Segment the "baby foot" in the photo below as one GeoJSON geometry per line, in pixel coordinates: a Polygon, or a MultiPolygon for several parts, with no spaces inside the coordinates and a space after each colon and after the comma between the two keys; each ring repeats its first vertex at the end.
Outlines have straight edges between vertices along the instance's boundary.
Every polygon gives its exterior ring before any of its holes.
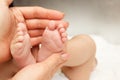
{"type": "Polygon", "coordinates": [[[65,31],[66,31],[61,23],[58,27],[55,26],[55,22],[53,21],[51,21],[49,25],[45,30],[43,34],[42,42],[41,43],[41,47],[38,54],[38,61],[42,61],[51,55],[51,54],[56,53],[64,53],[65,51],[65,43],[67,39],[67,35],[65,31]]]}
{"type": "Polygon", "coordinates": [[[16,31],[16,33],[11,43],[10,49],[11,47],[11,53],[13,57],[14,60],[19,67],[24,67],[25,66],[36,62],[32,54],[31,53],[31,49],[30,51],[31,48],[30,37],[27,32],[26,26],[24,24],[20,23],[19,22],[18,27],[16,31]]]}

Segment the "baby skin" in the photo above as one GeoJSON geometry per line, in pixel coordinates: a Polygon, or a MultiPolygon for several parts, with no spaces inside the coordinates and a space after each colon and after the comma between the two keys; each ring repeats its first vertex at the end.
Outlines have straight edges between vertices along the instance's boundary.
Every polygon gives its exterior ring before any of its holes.
{"type": "Polygon", "coordinates": [[[43,34],[42,42],[41,43],[41,47],[38,53],[38,62],[42,61],[51,55],[51,54],[56,53],[62,53],[60,54],[65,53],[65,43],[67,39],[67,36],[66,31],[62,24],[61,24],[57,26],[56,27],[54,21],[51,21],[49,25],[45,30],[43,34]]]}
{"type": "Polygon", "coordinates": [[[21,68],[30,64],[36,63],[36,61],[31,52],[31,51],[30,36],[28,35],[27,30],[25,25],[21,23],[19,23],[17,27],[17,29],[14,37],[11,43],[10,49],[11,51],[11,53],[13,57],[14,62],[18,65],[17,66],[21,68]]]}
{"type": "Polygon", "coordinates": [[[54,21],[51,21],[49,25],[45,30],[43,34],[42,42],[40,50],[39,50],[37,59],[34,58],[31,52],[30,36],[28,35],[27,30],[25,26],[26,25],[20,24],[19,25],[17,29],[16,33],[12,41],[11,46],[11,53],[13,57],[15,62],[19,64],[17,65],[22,68],[23,67],[30,64],[36,63],[36,59],[38,63],[39,62],[42,61],[48,57],[52,54],[55,53],[59,53],[61,54],[65,52],[65,43],[67,39],[67,35],[64,28],[63,29],[63,25],[60,24],[57,28],[57,25],[56,27],[54,21]]]}
{"type": "Polygon", "coordinates": [[[62,69],[62,70],[65,74],[70,80],[89,80],[90,76],[90,75],[92,71],[96,65],[95,55],[96,47],[94,41],[87,35],[80,35],[76,36],[69,40],[67,40],[67,36],[65,28],[63,28],[63,25],[59,24],[57,27],[54,22],[55,21],[51,21],[49,25],[45,30],[43,34],[42,43],[41,41],[40,51],[39,49],[37,60],[35,60],[30,50],[31,47],[30,42],[30,38],[27,32],[25,25],[24,26],[22,25],[18,26],[18,28],[16,32],[16,34],[12,42],[11,47],[11,52],[16,63],[17,62],[21,67],[25,67],[24,66],[38,62],[40,62],[44,60],[52,54],[55,53],[59,54],[65,53],[69,53],[70,55],[68,61],[65,63],[63,68],[62,69]]]}

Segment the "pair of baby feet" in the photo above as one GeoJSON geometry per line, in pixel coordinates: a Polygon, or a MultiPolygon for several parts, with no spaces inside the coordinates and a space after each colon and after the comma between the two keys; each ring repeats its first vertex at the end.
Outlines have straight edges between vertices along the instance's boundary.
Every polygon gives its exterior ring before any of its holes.
{"type": "MultiPolygon", "coordinates": [[[[65,43],[67,39],[67,36],[66,31],[63,25],[61,24],[60,24],[57,26],[56,26],[54,21],[51,21],[48,26],[48,28],[47,26],[43,34],[42,39],[40,50],[39,49],[37,61],[39,62],[42,61],[51,55],[51,54],[56,53],[64,53],[65,49],[65,43]]],[[[11,43],[10,49],[11,47],[11,53],[13,57],[15,62],[21,67],[23,67],[30,64],[36,63],[36,60],[33,55],[31,51],[31,47],[32,47],[31,45],[30,38],[29,34],[28,34],[26,26],[22,23],[19,23],[14,37],[11,43]]]]}

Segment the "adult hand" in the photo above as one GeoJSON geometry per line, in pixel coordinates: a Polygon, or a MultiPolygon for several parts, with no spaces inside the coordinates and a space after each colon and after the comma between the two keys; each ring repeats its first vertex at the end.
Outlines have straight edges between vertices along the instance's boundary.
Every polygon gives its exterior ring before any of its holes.
{"type": "Polygon", "coordinates": [[[51,79],[55,73],[65,62],[68,58],[68,54],[62,54],[64,55],[58,54],[53,54],[53,55],[49,57],[49,58],[44,61],[40,63],[30,65],[24,68],[17,73],[11,80],[51,80],[51,79]]]}
{"type": "Polygon", "coordinates": [[[25,23],[28,28],[28,31],[31,37],[31,42],[33,46],[39,44],[41,41],[41,37],[42,33],[44,30],[44,29],[48,24],[50,20],[55,20],[56,22],[56,26],[59,23],[63,23],[63,24],[66,28],[68,25],[67,23],[63,21],[64,22],[58,21],[61,20],[64,16],[64,14],[60,12],[53,10],[46,9],[41,7],[14,7],[10,8],[8,7],[9,5],[12,1],[13,0],[0,0],[0,12],[1,10],[0,15],[0,46],[1,44],[0,51],[0,63],[7,61],[11,58],[10,52],[9,48],[11,40],[14,34],[16,28],[16,24],[17,24],[21,22],[25,23]]]}

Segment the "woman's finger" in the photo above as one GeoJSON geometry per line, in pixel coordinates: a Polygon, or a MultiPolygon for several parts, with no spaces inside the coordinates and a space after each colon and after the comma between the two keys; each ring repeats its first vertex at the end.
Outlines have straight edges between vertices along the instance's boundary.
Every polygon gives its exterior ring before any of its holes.
{"type": "Polygon", "coordinates": [[[54,54],[52,55],[42,63],[44,63],[44,66],[45,64],[47,68],[55,71],[64,63],[65,63],[65,60],[66,62],[68,58],[68,54],[62,54],[62,55],[58,53],[59,54],[54,54]]]}
{"type": "Polygon", "coordinates": [[[60,54],[53,54],[53,55],[49,57],[49,58],[42,62],[35,64],[30,65],[24,68],[17,73],[12,79],[13,80],[29,80],[27,79],[32,80],[51,80],[51,79],[55,73],[55,71],[57,71],[60,64],[62,64],[68,59],[68,55],[66,54],[61,56],[60,54]]]}
{"type": "Polygon", "coordinates": [[[39,48],[39,45],[35,45],[37,46],[33,46],[31,50],[33,55],[36,60],[37,61],[39,48]]]}
{"type": "Polygon", "coordinates": [[[65,15],[61,12],[54,10],[52,10],[40,7],[19,7],[19,9],[22,13],[25,18],[28,19],[38,18],[39,19],[53,19],[58,20],[63,18],[64,16],[65,15]]]}
{"type": "Polygon", "coordinates": [[[42,35],[44,31],[44,29],[38,29],[34,30],[28,30],[28,34],[29,32],[30,37],[37,37],[42,36],[42,35]]]}
{"type": "Polygon", "coordinates": [[[44,19],[27,19],[26,22],[27,27],[28,25],[28,29],[39,29],[43,28],[44,29],[48,24],[50,20],[44,19]]]}
{"type": "Polygon", "coordinates": [[[41,43],[42,37],[40,36],[38,37],[33,37],[31,38],[31,42],[32,46],[33,46],[37,45],[41,43]]]}
{"type": "MultiPolygon", "coordinates": [[[[48,26],[51,20],[39,19],[27,19],[26,22],[26,24],[29,30],[34,29],[42,29],[40,28],[44,29],[47,27],[45,26],[48,26]]],[[[65,28],[67,28],[69,24],[67,23],[69,22],[64,21],[54,20],[56,27],[58,24],[62,24],[65,28]]]]}

